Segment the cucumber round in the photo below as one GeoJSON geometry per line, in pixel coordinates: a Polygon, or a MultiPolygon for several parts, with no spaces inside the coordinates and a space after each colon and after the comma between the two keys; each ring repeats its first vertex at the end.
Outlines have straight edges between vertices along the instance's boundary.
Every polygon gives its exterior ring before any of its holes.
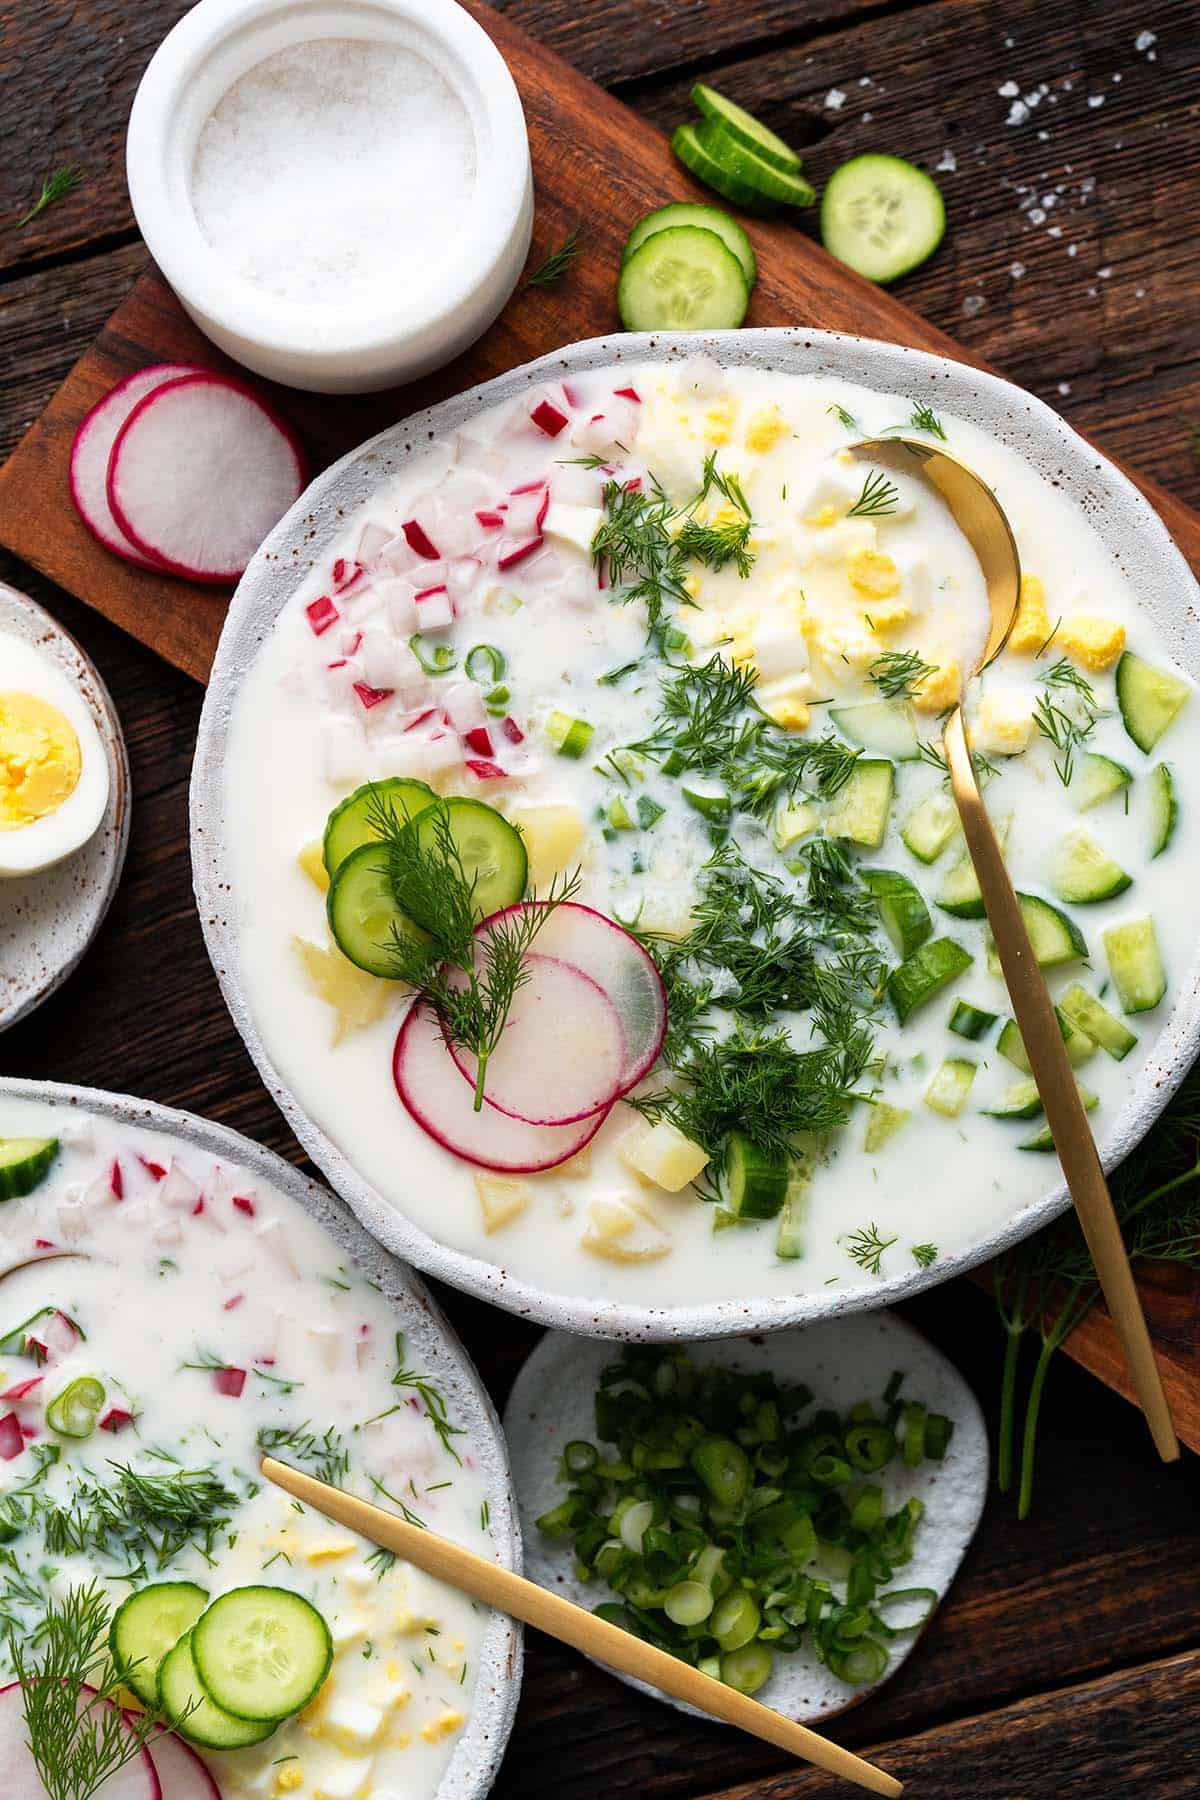
{"type": "Polygon", "coordinates": [[[1090,904],[1108,899],[1126,890],[1133,880],[1090,835],[1082,831],[1074,831],[1067,834],[1052,854],[1051,884],[1059,898],[1071,903],[1090,904]]]}
{"type": "Polygon", "coordinates": [[[700,126],[686,124],[677,128],[670,141],[674,153],[696,178],[735,204],[752,211],[770,212],[779,201],[802,206],[812,204],[816,192],[802,176],[787,174],[774,168],[711,123],[700,126]]]}
{"type": "Polygon", "coordinates": [[[435,810],[419,815],[414,826],[419,846],[424,849],[437,843],[438,818],[444,818],[465,878],[474,884],[474,909],[480,918],[488,917],[523,898],[528,880],[528,861],[522,834],[504,816],[484,802],[465,798],[451,798],[435,810]]]}
{"type": "Polygon", "coordinates": [[[1136,745],[1146,753],[1151,751],[1171,724],[1191,693],[1191,685],[1171,672],[1158,669],[1132,652],[1125,651],[1117,666],[1115,681],[1118,704],[1126,731],[1136,745]]]}
{"type": "Polygon", "coordinates": [[[739,1131],[730,1133],[724,1178],[725,1204],[737,1219],[760,1220],[775,1217],[780,1211],[788,1192],[790,1170],[787,1158],[766,1153],[739,1131]]]}
{"type": "Polygon", "coordinates": [[[378,842],[380,835],[373,822],[372,813],[380,806],[386,806],[400,823],[406,822],[433,802],[437,796],[426,783],[406,778],[388,778],[363,784],[332,810],[327,821],[323,843],[323,858],[327,872],[332,877],[343,860],[360,845],[378,842]]]}
{"type": "Polygon", "coordinates": [[[159,1666],[163,1658],[189,1630],[208,1605],[209,1594],[196,1583],[171,1581],[152,1584],[129,1595],[113,1615],[108,1638],[113,1662],[125,1685],[149,1708],[157,1704],[159,1666]]]}
{"type": "Polygon", "coordinates": [[[735,328],[743,322],[749,299],[749,285],[738,257],[714,231],[694,225],[668,227],[647,238],[622,267],[618,280],[618,306],[623,326],[631,331],[735,328]]]}
{"type": "Polygon", "coordinates": [[[398,979],[393,946],[394,931],[421,944],[429,942],[429,934],[420,929],[397,907],[388,878],[387,851],[376,841],[359,845],[337,867],[326,896],[327,918],[331,932],[342,954],[367,973],[385,979],[398,979]]]}
{"type": "Polygon", "coordinates": [[[311,1603],[291,1590],[264,1585],[235,1588],[212,1603],[191,1631],[191,1651],[203,1690],[215,1705],[236,1719],[259,1725],[276,1723],[302,1709],[323,1685],[332,1661],[332,1642],[327,1622],[311,1603]]]}
{"type": "Polygon", "coordinates": [[[1168,847],[1174,834],[1178,818],[1178,806],[1172,766],[1164,762],[1155,766],[1149,777],[1150,809],[1150,856],[1152,860],[1162,854],[1168,847]]]}
{"type": "Polygon", "coordinates": [[[925,172],[896,156],[864,153],[839,166],[825,186],[820,215],[822,242],[831,254],[867,278],[881,284],[889,283],[924,262],[937,248],[945,232],[945,209],[940,190],[925,172]]]}
{"type": "Polygon", "coordinates": [[[163,1659],[158,1669],[157,1698],[165,1717],[180,1736],[205,1749],[234,1750],[262,1742],[274,1732],[280,1720],[250,1721],[233,1716],[216,1705],[206,1693],[193,1658],[193,1629],[185,1633],[163,1659]]]}
{"type": "Polygon", "coordinates": [[[0,1202],[25,1196],[33,1191],[45,1177],[58,1154],[59,1140],[55,1138],[18,1137],[0,1137],[0,1202]]]}
{"type": "Polygon", "coordinates": [[[901,958],[909,957],[931,935],[932,923],[926,903],[913,882],[899,872],[883,869],[865,868],[860,871],[860,879],[875,900],[883,927],[901,958]]]}
{"type": "Polygon", "coordinates": [[[646,215],[635,224],[626,241],[622,255],[622,265],[650,237],[666,229],[681,226],[694,226],[714,232],[738,258],[747,282],[752,285],[757,279],[756,258],[749,238],[742,226],[728,213],[703,203],[677,202],[663,206],[646,215]]]}
{"type": "Polygon", "coordinates": [[[737,142],[752,151],[764,162],[776,169],[794,174],[801,169],[801,157],[782,139],[741,106],[704,84],[698,83],[692,88],[691,98],[704,119],[719,125],[737,142]]]}
{"type": "Polygon", "coordinates": [[[1071,784],[1071,788],[1075,809],[1080,812],[1090,810],[1128,786],[1132,780],[1132,772],[1124,765],[1100,753],[1088,752],[1079,758],[1076,775],[1071,784]]]}

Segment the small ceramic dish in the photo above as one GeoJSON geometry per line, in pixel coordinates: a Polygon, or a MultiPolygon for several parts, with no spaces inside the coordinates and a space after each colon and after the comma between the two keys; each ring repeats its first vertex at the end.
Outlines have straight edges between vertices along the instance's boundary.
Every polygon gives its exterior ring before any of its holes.
{"type": "Polygon", "coordinates": [[[32,875],[0,881],[0,1032],[22,1020],[72,973],[99,930],[120,880],[129,834],[131,789],[128,760],[119,718],[101,677],[81,648],[44,609],[16,590],[0,583],[0,634],[10,633],[46,655],[82,696],[94,720],[109,764],[109,800],[100,828],[82,848],[55,867],[32,875]]]}

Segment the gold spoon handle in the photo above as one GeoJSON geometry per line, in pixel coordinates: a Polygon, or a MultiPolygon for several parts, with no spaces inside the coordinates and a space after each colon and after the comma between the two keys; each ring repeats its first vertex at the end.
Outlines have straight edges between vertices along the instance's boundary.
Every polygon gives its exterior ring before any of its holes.
{"type": "Polygon", "coordinates": [[[1180,1450],[1122,1234],[1045,980],[1037,963],[1010,878],[983,802],[966,742],[962,711],[957,708],[945,725],[944,744],[954,797],[1017,1022],[1071,1196],[1132,1376],[1134,1390],[1163,1461],[1177,1460],[1180,1450]]]}
{"type": "Polygon", "coordinates": [[[616,1669],[618,1669],[821,1768],[882,1796],[899,1796],[902,1782],[843,1748],[567,1600],[451,1542],[267,1456],[260,1464],[264,1477],[327,1516],[397,1554],[426,1573],[616,1669]]]}

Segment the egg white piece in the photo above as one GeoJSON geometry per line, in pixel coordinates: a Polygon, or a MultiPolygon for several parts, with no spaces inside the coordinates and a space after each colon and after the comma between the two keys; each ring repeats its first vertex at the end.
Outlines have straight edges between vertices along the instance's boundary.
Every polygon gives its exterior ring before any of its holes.
{"type": "Polygon", "coordinates": [[[59,670],[47,654],[13,635],[0,633],[0,776],[3,780],[3,697],[7,694],[29,695],[55,708],[67,722],[79,743],[80,771],[75,787],[54,810],[27,823],[4,829],[0,810],[0,879],[27,876],[49,868],[65,860],[85,845],[98,830],[108,805],[110,782],[108,757],[88,707],[78,688],[59,670]]]}

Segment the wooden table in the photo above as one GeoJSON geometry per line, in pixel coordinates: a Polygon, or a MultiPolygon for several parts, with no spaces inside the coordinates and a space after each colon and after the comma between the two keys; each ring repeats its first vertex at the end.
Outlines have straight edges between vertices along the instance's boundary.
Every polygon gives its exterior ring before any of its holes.
{"type": "MultiPolygon", "coordinates": [[[[1195,228],[1200,136],[1200,20],[1194,0],[1054,0],[584,0],[508,0],[504,10],[664,127],[679,119],[695,72],[732,92],[805,149],[816,181],[857,150],[888,148],[941,171],[951,229],[934,263],[902,284],[907,301],[1193,504],[1200,504],[1192,428],[1200,425],[1200,243],[1195,228]],[[1006,122],[1022,95],[1028,118],[1006,122]]],[[[994,1498],[949,1601],[899,1677],[840,1724],[845,1742],[873,1749],[926,1800],[1195,1796],[1200,1735],[1200,1483],[1194,1461],[1163,1471],[1134,1412],[1075,1368],[1061,1361],[1044,1407],[1037,1507],[1025,1526],[994,1498]]],[[[0,1073],[92,1083],[195,1109],[302,1160],[231,1027],[201,943],[188,876],[186,787],[201,690],[19,565],[0,556],[0,574],[47,604],[84,642],[110,684],[125,723],[135,780],[133,836],[124,884],[101,936],[77,976],[27,1023],[0,1039],[0,1073]]],[[[0,456],[11,449],[144,264],[124,192],[122,133],[134,84],[153,47],[186,6],[179,0],[0,0],[0,221],[0,456]],[[19,233],[11,227],[44,172],[73,160],[88,168],[88,185],[19,233]]],[[[516,1733],[495,1794],[511,1800],[793,1800],[840,1791],[827,1779],[785,1768],[777,1754],[644,1701],[566,1652],[534,1638],[516,1733]]],[[[986,1296],[957,1282],[905,1310],[965,1371],[994,1419],[1001,1347],[986,1296]]],[[[499,1402],[535,1334],[502,1314],[449,1294],[445,1303],[499,1402]]]]}

